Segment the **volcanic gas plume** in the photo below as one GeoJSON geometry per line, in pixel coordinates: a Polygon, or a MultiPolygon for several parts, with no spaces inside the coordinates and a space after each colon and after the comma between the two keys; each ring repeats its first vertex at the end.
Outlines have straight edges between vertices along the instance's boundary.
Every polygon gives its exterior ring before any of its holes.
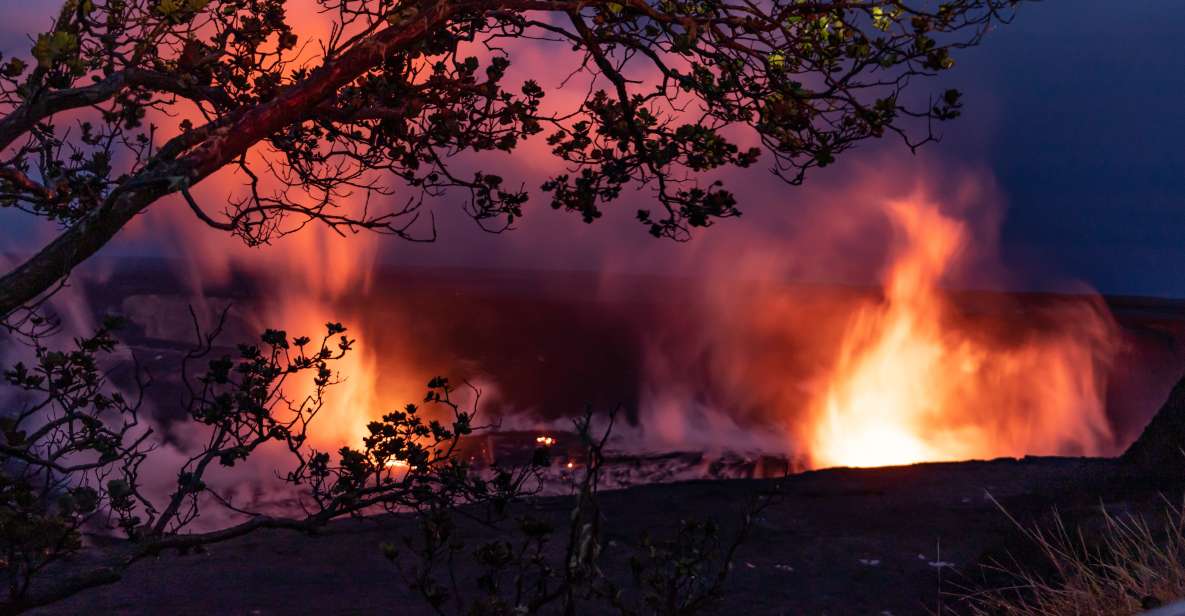
{"type": "Polygon", "coordinates": [[[1111,435],[1104,411],[1104,385],[1100,363],[1111,353],[1112,326],[1104,311],[1089,302],[1064,308],[1057,328],[1014,337],[979,330],[957,317],[937,285],[945,271],[964,246],[966,235],[961,223],[941,214],[935,206],[916,199],[887,203],[886,210],[900,236],[900,243],[883,278],[883,301],[859,308],[848,320],[836,357],[825,373],[824,382],[799,433],[813,466],[865,466],[1054,453],[1101,454],[1110,445],[1111,435]]]}
{"type": "MultiPolygon", "coordinates": [[[[684,289],[684,297],[620,319],[643,340],[636,427],[620,429],[622,447],[651,450],[753,451],[791,456],[807,466],[867,466],[1033,454],[1110,454],[1117,447],[1105,410],[1107,368],[1117,344],[1116,328],[1099,298],[1080,294],[1042,303],[1012,301],[1007,294],[956,293],[944,287],[949,274],[974,248],[967,225],[921,196],[909,196],[846,211],[869,219],[890,221],[879,288],[792,285],[778,279],[755,285],[744,276],[777,256],[737,259],[727,271],[709,271],[684,289]]],[[[439,339],[442,319],[472,319],[472,313],[396,308],[411,299],[377,278],[378,239],[366,236],[340,238],[314,226],[263,250],[204,250],[189,259],[196,292],[229,270],[248,270],[259,284],[249,319],[256,328],[281,327],[293,334],[315,332],[329,319],[346,321],[358,343],[318,417],[312,443],[323,451],[358,442],[368,421],[421,395],[419,382],[468,362],[467,377],[482,379],[486,402],[495,401],[516,427],[555,425],[544,420],[581,411],[576,397],[563,409],[522,406],[511,393],[498,401],[499,364],[533,352],[520,335],[489,333],[502,360],[474,352],[466,339],[439,339]],[[447,350],[438,356],[410,353],[423,348],[447,350]]],[[[619,365],[605,364],[603,380],[610,381],[619,365]]],[[[544,387],[549,377],[540,371],[536,386],[544,387]]]]}
{"type": "MultiPolygon", "coordinates": [[[[678,299],[646,300],[612,310],[647,312],[621,317],[640,347],[638,383],[631,416],[641,425],[622,432],[633,446],[647,448],[758,449],[801,459],[811,466],[850,465],[863,466],[1010,455],[1111,453],[1116,446],[1104,412],[1106,366],[1115,349],[1114,325],[1098,298],[1081,296],[1021,313],[997,296],[985,310],[976,298],[956,297],[944,288],[947,273],[973,245],[967,225],[921,197],[888,199],[866,171],[850,166],[841,188],[826,195],[833,226],[813,228],[799,237],[737,242],[759,254],[738,257],[727,240],[704,252],[711,267],[698,263],[686,269],[696,276],[678,299]],[[803,254],[850,242],[853,228],[869,234],[864,222],[888,216],[897,238],[884,255],[880,289],[791,285],[766,265],[789,252],[803,254]]],[[[500,342],[501,359],[477,361],[464,340],[439,340],[423,335],[426,324],[449,318],[465,308],[432,311],[398,310],[404,298],[374,274],[382,253],[379,237],[343,230],[347,238],[298,218],[281,221],[280,228],[297,232],[266,247],[247,249],[222,233],[194,226],[191,213],[181,206],[165,210],[138,228],[174,238],[184,256],[194,304],[207,318],[226,302],[205,303],[206,289],[245,271],[257,285],[245,309],[254,328],[279,327],[294,335],[315,335],[328,319],[345,323],[359,343],[340,368],[342,380],[318,415],[312,443],[325,451],[359,441],[369,420],[422,395],[420,383],[467,362],[467,376],[481,375],[487,395],[498,381],[500,364],[532,352],[517,336],[500,342]],[[424,348],[444,350],[425,362],[424,348]]],[[[230,167],[192,189],[197,202],[212,208],[243,191],[244,178],[230,167]]],[[[512,395],[502,400],[503,410],[553,417],[581,411],[578,391],[568,409],[517,407],[512,395]]],[[[355,212],[384,206],[354,194],[332,195],[333,207],[355,212]]],[[[508,165],[528,182],[542,182],[528,148],[508,165]]],[[[311,13],[295,16],[306,36],[325,35],[326,16],[311,13]]],[[[827,271],[841,271],[853,260],[832,249],[827,271]]],[[[157,139],[168,139],[183,115],[161,120],[157,139]]],[[[262,168],[273,153],[260,146],[246,156],[262,168]]],[[[548,58],[542,57],[522,71],[546,73],[548,58]]],[[[287,199],[301,200],[301,186],[283,187],[287,199]]],[[[881,176],[910,177],[909,169],[895,169],[881,176]]],[[[801,217],[805,208],[797,205],[784,216],[801,217]]],[[[571,347],[573,357],[589,351],[571,347]]],[[[876,244],[885,235],[868,234],[876,244]]],[[[501,241],[517,242],[514,232],[501,241]]],[[[261,184],[255,190],[282,189],[261,184]]]]}

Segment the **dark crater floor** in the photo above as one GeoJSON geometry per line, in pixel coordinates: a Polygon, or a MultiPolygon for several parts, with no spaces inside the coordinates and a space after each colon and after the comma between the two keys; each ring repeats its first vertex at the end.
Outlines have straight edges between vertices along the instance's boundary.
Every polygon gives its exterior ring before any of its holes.
{"type": "MultiPolygon", "coordinates": [[[[1033,550],[999,506],[1024,523],[1048,523],[1055,507],[1066,524],[1088,528],[1098,523],[1100,505],[1112,512],[1155,516],[1164,510],[1164,497],[1180,503],[1185,483],[1155,481],[1135,474],[1110,459],[1028,458],[1021,460],[928,464],[876,469],[832,469],[795,475],[783,480],[780,498],[759,517],[751,539],[740,549],[720,611],[741,614],[925,614],[958,612],[958,593],[996,582],[983,564],[1012,558],[1037,564],[1033,550]]],[[[138,563],[116,584],[84,592],[39,614],[429,614],[378,547],[412,530],[408,520],[395,515],[338,522],[315,537],[270,530],[209,548],[206,553],[185,555],[170,553],[138,563]]],[[[611,541],[605,566],[624,573],[624,558],[645,531],[660,535],[686,518],[735,519],[749,494],[775,487],[775,480],[737,479],[640,486],[601,494],[607,539],[611,541]]],[[[531,504],[542,515],[565,520],[571,503],[567,497],[547,497],[531,504]]],[[[483,539],[476,527],[463,530],[470,545],[483,539]]]]}

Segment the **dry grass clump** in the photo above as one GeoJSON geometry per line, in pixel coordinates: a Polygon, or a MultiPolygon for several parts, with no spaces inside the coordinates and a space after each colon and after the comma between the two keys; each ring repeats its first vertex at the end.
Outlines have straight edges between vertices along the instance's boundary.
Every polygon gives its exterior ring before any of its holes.
{"type": "Polygon", "coordinates": [[[1185,508],[1167,504],[1163,526],[1151,525],[1137,515],[1115,515],[1103,508],[1101,526],[1097,531],[1087,534],[1080,528],[1071,532],[1057,514],[1051,528],[1026,528],[1005,512],[1037,547],[1046,561],[1046,574],[1041,575],[1015,561],[1009,566],[993,567],[1015,581],[1008,586],[965,596],[971,614],[978,616],[999,615],[1036,616],[1113,616],[1133,614],[1185,597],[1185,508]]]}

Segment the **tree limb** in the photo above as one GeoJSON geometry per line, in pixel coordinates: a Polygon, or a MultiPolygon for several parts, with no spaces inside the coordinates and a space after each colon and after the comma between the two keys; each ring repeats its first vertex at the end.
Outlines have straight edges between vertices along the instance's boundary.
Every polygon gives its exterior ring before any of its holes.
{"type": "MultiPolygon", "coordinates": [[[[291,86],[274,99],[243,112],[215,130],[183,156],[146,169],[124,183],[127,188],[112,195],[105,206],[89,213],[65,230],[37,253],[0,279],[0,317],[4,317],[36,298],[111,240],[121,228],[154,202],[187,186],[197,184],[284,126],[304,119],[315,108],[342,87],[381,62],[397,49],[420,38],[427,32],[443,23],[456,9],[454,3],[439,1],[413,17],[389,26],[312,72],[307,79],[291,86]]],[[[58,92],[29,107],[19,109],[0,121],[0,147],[6,146],[40,119],[64,110],[94,104],[112,96],[126,85],[126,74],[120,74],[90,87],[58,92]]]]}

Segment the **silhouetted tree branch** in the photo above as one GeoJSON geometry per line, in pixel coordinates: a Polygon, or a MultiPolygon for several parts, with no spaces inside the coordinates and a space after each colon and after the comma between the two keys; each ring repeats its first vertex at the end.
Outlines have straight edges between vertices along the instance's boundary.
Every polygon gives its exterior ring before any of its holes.
{"type": "Polygon", "coordinates": [[[590,223],[630,187],[648,189],[659,208],[638,210],[637,217],[652,235],[682,240],[694,229],[741,213],[732,193],[707,174],[725,167],[748,167],[768,155],[775,173],[793,184],[864,139],[896,133],[912,148],[933,138],[930,121],[952,119],[960,110],[959,92],[948,90],[933,103],[913,104],[905,94],[910,81],[951,67],[951,50],[977,43],[991,25],[1007,19],[1016,0],[755,2],[476,0],[314,0],[334,24],[325,40],[307,41],[287,17],[285,0],[66,0],[49,30],[38,35],[28,57],[10,57],[0,69],[0,204],[61,225],[60,235],[0,279],[0,316],[33,302],[115,236],[131,219],[165,197],[179,193],[200,222],[257,245],[317,221],[345,234],[366,229],[420,241],[436,237],[430,222],[419,223],[422,200],[459,189],[468,196],[464,209],[485,229],[501,232],[521,217],[529,192],[487,171],[460,172],[450,161],[465,153],[513,152],[524,140],[545,130],[558,164],[566,168],[543,183],[553,208],[573,211],[590,223]],[[514,52],[502,42],[527,39],[555,46],[594,81],[574,107],[544,113],[545,89],[532,79],[516,86],[504,83],[514,52]],[[240,178],[244,189],[223,207],[199,203],[189,190],[220,171],[240,178]],[[738,130],[757,136],[763,147],[744,149],[735,144],[738,130]]]}
{"type": "MultiPolygon", "coordinates": [[[[674,528],[653,529],[628,546],[605,541],[603,526],[608,521],[600,506],[598,494],[607,443],[617,413],[611,413],[605,428],[595,432],[591,408],[574,423],[586,451],[573,480],[572,509],[558,521],[536,514],[531,503],[516,494],[508,501],[499,501],[479,519],[482,535],[477,546],[467,543],[460,529],[459,513],[474,513],[472,504],[467,511],[444,504],[418,511],[419,532],[403,538],[402,547],[390,542],[382,547],[386,556],[395,563],[411,588],[419,593],[437,614],[598,614],[691,616],[719,606],[737,549],[749,536],[755,518],[771,504],[775,492],[758,493],[745,505],[738,521],[725,530],[716,519],[683,520],[674,528]],[[613,575],[613,568],[628,570],[629,576],[613,575]]],[[[545,451],[536,456],[539,465],[546,465],[549,457],[545,451]]]]}
{"type": "Polygon", "coordinates": [[[32,362],[17,361],[2,373],[13,395],[0,415],[0,566],[9,588],[0,610],[9,614],[57,600],[88,588],[116,581],[132,563],[167,550],[185,551],[271,527],[310,532],[342,516],[418,509],[430,501],[435,508],[504,499],[523,493],[530,469],[478,476],[455,453],[459,439],[475,430],[474,413],[451,399],[452,388],[444,378],[433,379],[424,400],[433,417],[413,404],[371,423],[360,448],[342,447],[334,456],[309,446],[309,430],[329,390],[340,379],[331,366],[351,350],[353,343],[341,325],[330,322],[320,340],[268,329],[256,344],[240,344],[235,355],[214,353],[226,312],[212,332],[202,332],[194,320],[198,343],[187,356],[184,367],[186,430],[201,439],[177,469],[175,487],[163,494],[145,492],[140,469],[164,441],[139,419],[146,382],[137,370],[130,398],[108,382],[105,366],[113,362],[118,321],[110,318],[90,336],[78,338],[64,352],[52,348],[46,339],[56,333],[52,323],[35,317],[21,333],[30,345],[32,362]],[[292,517],[260,514],[234,504],[206,482],[211,468],[237,466],[269,443],[280,444],[292,463],[281,478],[302,501],[292,517]],[[89,528],[124,539],[123,543],[80,571],[57,568],[52,576],[45,573],[82,548],[83,531],[89,528]],[[190,532],[191,523],[211,507],[221,508],[240,520],[207,532],[190,532]],[[309,386],[291,383],[304,375],[312,380],[309,386]],[[306,393],[292,398],[292,389],[306,393]]]}

